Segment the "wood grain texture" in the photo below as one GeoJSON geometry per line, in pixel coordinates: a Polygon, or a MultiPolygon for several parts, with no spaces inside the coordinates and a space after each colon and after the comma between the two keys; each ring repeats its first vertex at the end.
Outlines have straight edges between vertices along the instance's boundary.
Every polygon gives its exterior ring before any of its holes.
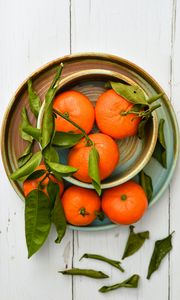
{"type": "MultiPolygon", "coordinates": [[[[136,226],[136,230],[150,230],[151,237],[135,255],[124,260],[123,265],[126,270],[124,274],[102,262],[85,259],[79,263],[80,256],[85,252],[96,253],[112,258],[121,258],[128,233],[128,228],[123,226],[106,232],[89,233],[68,231],[61,245],[54,244],[55,233],[53,229],[46,244],[37,255],[28,261],[24,235],[24,205],[15,194],[5,174],[2,163],[0,162],[1,179],[0,221],[0,266],[1,300],[56,300],[60,298],[64,300],[100,300],[104,299],[143,300],[178,300],[180,296],[180,288],[179,284],[180,268],[179,248],[180,242],[179,215],[180,205],[179,197],[180,189],[179,184],[180,168],[179,164],[169,189],[158,203],[150,209],[143,219],[136,226]],[[158,272],[153,275],[150,281],[145,279],[154,241],[165,236],[172,230],[176,231],[173,240],[174,247],[170,256],[165,258],[158,272]],[[99,269],[109,274],[113,278],[100,281],[92,280],[88,278],[77,278],[66,277],[56,272],[61,269],[72,266],[81,267],[86,267],[99,269]],[[128,277],[136,272],[142,277],[139,289],[135,290],[128,290],[124,289],[105,295],[98,293],[98,289],[103,285],[118,282],[128,277]]],[[[179,102],[180,86],[180,0],[161,0],[157,1],[131,0],[74,0],[30,1],[16,0],[12,1],[0,0],[0,37],[1,41],[0,56],[0,85],[1,97],[0,116],[1,120],[12,93],[29,73],[48,61],[71,52],[90,51],[100,51],[119,55],[136,63],[150,73],[161,85],[170,96],[179,120],[180,118],[180,106],[179,102]]]]}
{"type": "MultiPolygon", "coordinates": [[[[71,278],[60,276],[57,271],[66,267],[71,267],[72,247],[72,232],[68,232],[61,245],[54,244],[54,241],[56,236],[55,231],[51,232],[50,237],[40,252],[35,256],[28,260],[24,233],[24,204],[15,193],[10,185],[6,176],[1,162],[0,168],[1,174],[0,227],[0,264],[1,300],[19,299],[36,300],[42,299],[47,300],[56,300],[59,294],[66,295],[67,299],[72,299],[71,282],[71,278]]],[[[12,1],[8,1],[0,0],[0,29],[1,33],[0,66],[1,79],[0,81],[1,101],[0,112],[2,116],[13,93],[20,83],[32,72],[38,67],[52,59],[69,53],[70,49],[69,32],[70,25],[69,18],[69,1],[64,0],[42,1],[31,1],[29,2],[20,0],[12,1]]]]}

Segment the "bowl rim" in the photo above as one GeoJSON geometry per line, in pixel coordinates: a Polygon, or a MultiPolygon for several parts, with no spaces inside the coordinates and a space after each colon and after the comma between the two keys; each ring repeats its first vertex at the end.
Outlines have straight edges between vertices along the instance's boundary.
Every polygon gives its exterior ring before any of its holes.
{"type": "MultiPolygon", "coordinates": [[[[124,183],[130,180],[136,176],[145,166],[148,163],[152,156],[156,144],[158,133],[158,120],[157,115],[155,111],[153,111],[152,114],[153,115],[152,122],[152,139],[150,145],[144,157],[134,170],[129,173],[123,177],[119,179],[114,180],[113,182],[101,183],[101,187],[102,189],[106,189],[114,187],[124,183]]],[[[79,78],[99,75],[102,76],[110,76],[120,80],[122,80],[132,85],[137,85],[142,89],[146,96],[147,97],[146,93],[145,92],[135,81],[124,75],[120,73],[114,71],[102,69],[90,69],[83,71],[79,71],[69,75],[60,81],[56,93],[57,94],[61,88],[65,87],[67,83],[68,84],[79,78]]],[[[64,177],[65,180],[74,185],[90,189],[94,189],[94,186],[90,183],[86,183],[79,180],[73,177],[64,177]]],[[[44,100],[40,109],[37,121],[37,128],[41,129],[41,125],[43,117],[45,102],[44,100]]],[[[41,147],[40,143],[39,146],[41,147]]]]}

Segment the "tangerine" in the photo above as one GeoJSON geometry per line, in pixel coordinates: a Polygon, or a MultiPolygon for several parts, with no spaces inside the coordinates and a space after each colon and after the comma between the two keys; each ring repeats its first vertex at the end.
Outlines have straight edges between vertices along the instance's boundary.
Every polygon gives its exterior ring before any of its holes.
{"type": "MultiPolygon", "coordinates": [[[[90,132],[93,126],[95,117],[94,108],[88,97],[77,91],[71,90],[62,93],[56,96],[54,100],[53,107],[55,109],[59,111],[64,114],[84,129],[86,133],[90,132]]],[[[73,125],[66,120],[61,117],[62,116],[57,115],[57,117],[55,120],[55,127],[56,131],[60,131],[67,132],[72,131],[75,133],[80,133],[82,132],[73,125]]]]}
{"type": "MultiPolygon", "coordinates": [[[[117,165],[119,160],[119,152],[118,147],[116,143],[112,138],[107,135],[100,133],[89,134],[89,138],[90,138],[94,144],[99,154],[99,165],[100,179],[102,180],[108,177],[113,171],[117,165]]],[[[78,170],[73,176],[79,180],[87,183],[92,181],[88,174],[88,166],[89,154],[92,146],[88,146],[86,141],[84,137],[82,140],[71,149],[68,155],[68,164],[78,169],[78,170]]]]}
{"type": "Polygon", "coordinates": [[[129,181],[121,185],[104,191],[102,198],[102,208],[104,212],[112,222],[119,224],[125,224],[125,225],[134,223],[138,221],[142,217],[146,210],[148,206],[148,201],[145,193],[142,187],[138,184],[133,181],[129,181]]]}
{"type": "Polygon", "coordinates": [[[136,135],[138,129],[138,125],[141,119],[134,114],[130,114],[123,116],[120,112],[126,112],[133,108],[133,104],[128,101],[124,98],[116,93],[112,88],[99,96],[96,105],[95,110],[95,114],[97,125],[100,131],[116,139],[120,139],[131,136],[136,135]]]}
{"type": "Polygon", "coordinates": [[[97,214],[100,210],[101,203],[100,198],[95,191],[75,186],[70,186],[64,193],[62,199],[62,203],[64,210],[66,218],[66,219],[70,224],[80,226],[84,226],[88,225],[94,221],[97,215],[97,214]]]}

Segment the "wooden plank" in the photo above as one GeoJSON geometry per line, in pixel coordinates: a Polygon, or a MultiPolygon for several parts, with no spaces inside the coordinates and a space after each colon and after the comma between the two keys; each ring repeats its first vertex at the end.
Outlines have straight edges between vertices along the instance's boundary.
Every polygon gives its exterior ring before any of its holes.
{"type": "MultiPolygon", "coordinates": [[[[170,187],[170,215],[171,213],[170,231],[175,230],[173,241],[173,249],[170,256],[170,291],[169,289],[170,299],[174,300],[179,299],[180,295],[180,287],[178,283],[178,279],[180,275],[180,271],[179,266],[180,263],[179,250],[180,232],[179,227],[179,213],[180,209],[179,194],[179,189],[180,167],[179,161],[170,187]]],[[[172,20],[172,66],[171,89],[172,103],[175,110],[178,122],[180,127],[180,103],[179,99],[180,91],[180,68],[179,70],[180,63],[180,59],[179,55],[180,51],[180,1],[173,1],[172,20]]]]}
{"type": "MultiPolygon", "coordinates": [[[[29,260],[27,258],[27,253],[24,234],[24,204],[18,197],[13,190],[5,174],[2,162],[0,163],[1,183],[0,222],[0,247],[1,251],[0,260],[0,265],[1,299],[4,300],[37,300],[41,299],[48,300],[53,300],[64,295],[62,298],[71,299],[71,278],[62,276],[56,272],[67,267],[71,267],[72,247],[72,232],[68,232],[61,245],[54,244],[54,240],[56,235],[53,229],[48,240],[40,252],[29,260]]],[[[12,94],[25,77],[43,64],[62,55],[68,54],[70,50],[69,33],[69,0],[35,1],[25,1],[21,0],[9,1],[2,0],[0,3],[0,23],[1,37],[0,62],[1,78],[0,83],[1,99],[0,114],[3,115],[12,94]]]]}
{"type": "MultiPolygon", "coordinates": [[[[94,0],[88,1],[72,0],[72,52],[89,51],[100,51],[109,53],[113,53],[128,59],[136,63],[145,69],[156,78],[169,95],[170,66],[171,46],[171,16],[172,4],[170,0],[150,1],[144,1],[140,0],[132,1],[127,1],[111,0],[113,1],[94,0]]],[[[106,283],[114,283],[126,278],[134,272],[140,274],[142,278],[139,289],[135,290],[127,290],[115,291],[111,294],[107,295],[107,299],[117,300],[121,296],[122,300],[140,299],[138,300],[162,299],[168,299],[168,259],[165,259],[160,271],[155,274],[149,282],[145,279],[147,272],[148,263],[152,252],[154,241],[165,236],[168,232],[169,208],[168,210],[169,194],[167,190],[161,200],[155,206],[151,208],[143,219],[137,225],[137,230],[145,230],[149,229],[151,233],[151,238],[138,253],[124,262],[126,273],[122,275],[118,271],[104,264],[86,260],[82,262],[78,262],[79,257],[86,252],[90,252],[99,253],[117,259],[121,257],[128,234],[128,229],[124,227],[105,232],[89,233],[76,233],[75,237],[74,256],[74,265],[77,266],[96,268],[107,272],[113,278],[102,281],[95,281],[85,278],[75,278],[73,288],[74,299],[79,300],[104,299],[104,295],[97,292],[98,288],[106,283]]]]}

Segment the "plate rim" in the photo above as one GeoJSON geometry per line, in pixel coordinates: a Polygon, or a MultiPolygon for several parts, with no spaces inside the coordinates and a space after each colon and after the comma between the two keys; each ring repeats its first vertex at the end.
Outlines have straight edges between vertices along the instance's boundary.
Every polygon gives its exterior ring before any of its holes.
{"type": "MultiPolygon", "coordinates": [[[[85,58],[98,59],[98,58],[102,60],[104,59],[113,61],[122,65],[128,65],[131,70],[135,70],[145,79],[157,90],[164,93],[163,97],[165,97],[168,109],[173,127],[174,139],[175,143],[174,148],[174,159],[173,164],[167,177],[164,184],[161,189],[150,204],[148,208],[152,207],[162,196],[167,188],[171,180],[177,165],[177,161],[179,156],[179,145],[180,141],[179,132],[179,128],[177,118],[173,107],[170,100],[166,94],[163,89],[155,79],[147,72],[145,70],[134,63],[126,59],[119,56],[102,52],[79,52],[77,53],[71,54],[60,57],[50,61],[44,64],[29,75],[18,87],[13,94],[8,104],[3,117],[2,121],[0,137],[1,147],[1,154],[4,168],[7,176],[13,188],[20,198],[24,200],[17,187],[14,181],[9,178],[9,170],[8,166],[4,147],[5,143],[5,134],[7,123],[8,117],[12,106],[18,94],[23,88],[27,83],[28,79],[36,77],[40,72],[51,69],[51,67],[56,65],[60,62],[69,61],[80,58],[81,59],[85,58]]],[[[73,230],[84,231],[98,231],[110,229],[121,226],[122,225],[116,224],[109,224],[105,225],[99,226],[80,227],[69,225],[67,227],[73,230]]]]}

